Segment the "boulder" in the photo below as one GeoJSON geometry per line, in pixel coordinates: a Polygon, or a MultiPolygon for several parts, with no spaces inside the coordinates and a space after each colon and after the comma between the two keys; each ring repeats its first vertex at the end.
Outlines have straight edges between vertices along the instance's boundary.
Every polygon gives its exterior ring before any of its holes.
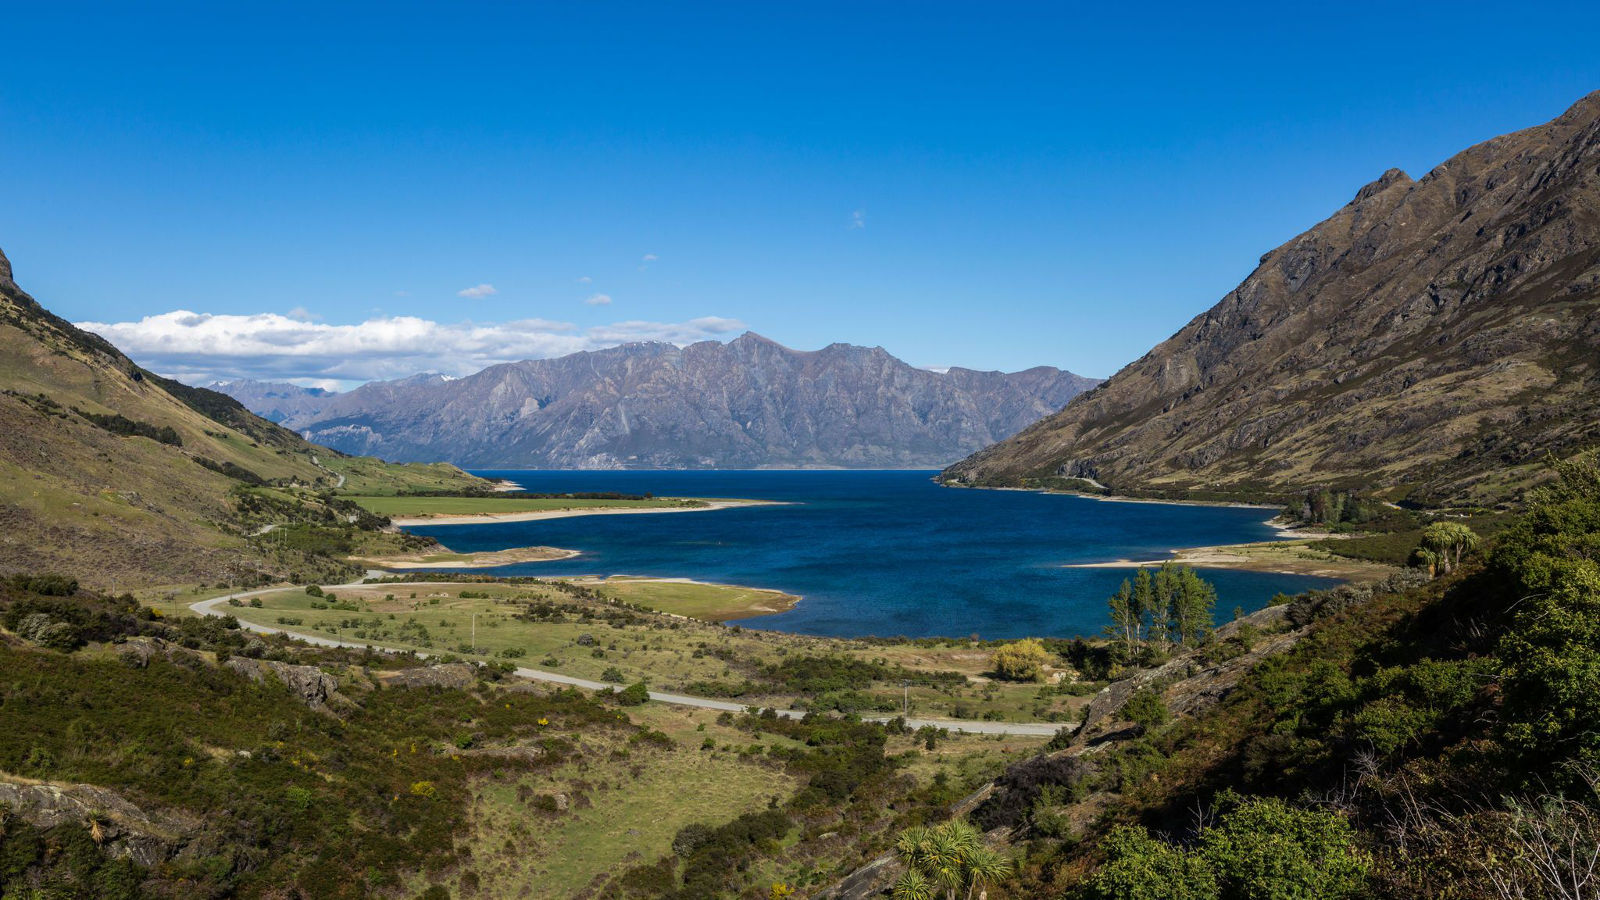
{"type": "Polygon", "coordinates": [[[379,676],[386,685],[411,688],[428,687],[451,689],[469,689],[475,686],[479,679],[477,667],[467,663],[448,663],[446,664],[417,667],[383,673],[379,676]]]}
{"type": "Polygon", "coordinates": [[[28,783],[0,780],[0,806],[41,830],[75,823],[89,829],[96,842],[110,855],[119,858],[126,857],[143,866],[150,867],[172,858],[199,825],[198,821],[179,816],[149,813],[109,789],[89,785],[49,783],[28,783]]]}
{"type": "Polygon", "coordinates": [[[353,705],[352,701],[338,693],[338,681],[315,666],[294,665],[268,660],[260,660],[241,657],[231,657],[224,665],[228,668],[257,682],[263,681],[270,677],[277,679],[299,700],[310,708],[320,712],[331,712],[330,705],[347,706],[353,705]]]}

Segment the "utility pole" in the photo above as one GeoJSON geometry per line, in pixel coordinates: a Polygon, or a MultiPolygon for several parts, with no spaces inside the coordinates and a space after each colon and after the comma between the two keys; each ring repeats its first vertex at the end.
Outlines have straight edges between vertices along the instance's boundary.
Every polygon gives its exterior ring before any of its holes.
{"type": "Polygon", "coordinates": [[[909,715],[909,680],[904,680],[902,684],[903,686],[903,715],[909,715]]]}

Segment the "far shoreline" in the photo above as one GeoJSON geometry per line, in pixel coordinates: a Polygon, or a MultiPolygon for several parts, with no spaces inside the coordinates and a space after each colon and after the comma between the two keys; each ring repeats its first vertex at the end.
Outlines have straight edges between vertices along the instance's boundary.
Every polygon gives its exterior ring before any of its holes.
{"type": "MultiPolygon", "coordinates": [[[[1282,511],[1283,506],[1274,504],[1252,503],[1240,501],[1172,499],[1145,498],[1111,494],[1098,494],[1082,491],[1060,490],[1056,489],[963,484],[944,482],[935,477],[931,481],[941,487],[959,489],[1021,492],[1048,495],[1067,496],[1106,502],[1145,504],[1274,510],[1282,511]]],[[[1269,522],[1275,527],[1293,527],[1279,525],[1269,522]]]]}
{"type": "MultiPolygon", "coordinates": [[[[1125,569],[1156,568],[1169,563],[1193,567],[1329,578],[1344,581],[1375,580],[1394,573],[1399,568],[1384,563],[1339,556],[1328,551],[1310,548],[1311,541],[1340,536],[1322,532],[1308,531],[1287,539],[1175,549],[1164,559],[1140,560],[1125,559],[1099,562],[1064,564],[1063,568],[1092,569],[1125,569]]],[[[1274,525],[1282,531],[1292,531],[1285,526],[1274,525]]]]}
{"type": "Polygon", "coordinates": [[[476,524],[493,524],[600,515],[619,515],[700,512],[737,508],[789,504],[779,501],[751,500],[704,500],[700,506],[632,508],[615,508],[599,507],[493,513],[470,513],[421,516],[391,517],[390,522],[395,527],[413,527],[476,524]]]}

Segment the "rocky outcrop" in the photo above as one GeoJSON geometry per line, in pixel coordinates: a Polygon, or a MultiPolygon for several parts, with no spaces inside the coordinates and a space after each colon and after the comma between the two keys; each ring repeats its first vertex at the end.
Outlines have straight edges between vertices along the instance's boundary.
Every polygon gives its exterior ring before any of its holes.
{"type": "Polygon", "coordinates": [[[1084,710],[1081,726],[1073,743],[1080,746],[1100,741],[1111,735],[1124,735],[1132,725],[1119,716],[1123,707],[1134,694],[1147,688],[1156,690],[1173,716],[1192,716],[1221,701],[1259,660],[1286,651],[1305,635],[1306,629],[1293,627],[1286,619],[1287,605],[1269,607],[1220,627],[1215,637],[1219,645],[1237,636],[1242,625],[1254,627],[1259,635],[1247,650],[1216,662],[1208,662],[1206,649],[1179,653],[1160,666],[1142,670],[1112,683],[1094,696],[1084,710]]]}
{"type": "Polygon", "coordinates": [[[633,344],[559,358],[498,365],[460,380],[429,375],[369,384],[344,394],[320,395],[293,386],[242,381],[216,385],[253,409],[336,449],[401,461],[448,461],[470,467],[577,468],[938,467],[1004,437],[1057,410],[1097,381],[1045,366],[1009,374],[956,368],[942,374],[915,368],[880,349],[837,344],[810,353],[792,350],[753,333],[726,343],[709,341],[683,347],[662,343],[633,344]]]}
{"type": "Polygon", "coordinates": [[[1515,495],[1553,452],[1561,456],[1600,441],[1600,95],[1597,91],[1548,124],[1490,140],[1454,156],[1418,181],[1394,169],[1358,191],[1350,203],[1320,224],[1268,253],[1245,282],[1169,339],[1054,415],[948,469],[943,478],[959,484],[1006,485],[1052,476],[1094,478],[1117,492],[1296,491],[1315,486],[1390,487],[1424,501],[1492,501],[1515,495]]]}
{"type": "Polygon", "coordinates": [[[415,688],[470,689],[477,685],[479,678],[477,667],[467,663],[449,663],[438,665],[421,666],[380,673],[382,684],[392,687],[415,688]]]}
{"type": "Polygon", "coordinates": [[[181,816],[148,813],[114,791],[89,785],[9,780],[0,780],[0,826],[5,813],[17,816],[38,828],[47,829],[69,824],[82,825],[107,854],[116,857],[128,857],[147,868],[173,857],[190,835],[199,828],[199,822],[181,816]]]}
{"type": "Polygon", "coordinates": [[[315,711],[331,712],[333,708],[347,708],[355,704],[338,691],[338,681],[318,667],[288,664],[276,661],[237,657],[228,658],[224,666],[257,682],[273,678],[282,683],[296,699],[315,711]]]}

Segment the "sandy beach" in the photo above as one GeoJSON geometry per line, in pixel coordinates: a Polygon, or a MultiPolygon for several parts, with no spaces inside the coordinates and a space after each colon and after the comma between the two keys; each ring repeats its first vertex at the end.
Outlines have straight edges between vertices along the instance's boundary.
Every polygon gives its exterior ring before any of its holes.
{"type": "MultiPolygon", "coordinates": [[[[1296,539],[1192,548],[1176,549],[1165,559],[1143,560],[1119,560],[1090,563],[1068,564],[1064,568],[1090,568],[1121,569],[1155,567],[1171,562],[1198,568],[1219,568],[1293,575],[1307,575],[1348,580],[1362,580],[1380,578],[1394,572],[1396,568],[1380,563],[1337,556],[1327,551],[1310,547],[1309,542],[1332,536],[1321,532],[1297,532],[1296,539]]],[[[1293,530],[1283,526],[1277,526],[1286,531],[1293,530]]]]}
{"type": "Polygon", "coordinates": [[[531,521],[581,516],[649,514],[700,512],[751,506],[784,505],[774,501],[708,500],[701,505],[690,507],[624,508],[585,508],[497,513],[455,514],[451,515],[391,517],[391,524],[398,527],[497,523],[531,521]]]}
{"type": "Polygon", "coordinates": [[[353,558],[353,562],[380,568],[429,569],[453,570],[496,567],[521,563],[568,559],[581,555],[580,551],[555,547],[533,546],[475,553],[456,554],[448,550],[398,556],[353,558]],[[436,559],[441,556],[449,556],[449,559],[436,559]]]}

